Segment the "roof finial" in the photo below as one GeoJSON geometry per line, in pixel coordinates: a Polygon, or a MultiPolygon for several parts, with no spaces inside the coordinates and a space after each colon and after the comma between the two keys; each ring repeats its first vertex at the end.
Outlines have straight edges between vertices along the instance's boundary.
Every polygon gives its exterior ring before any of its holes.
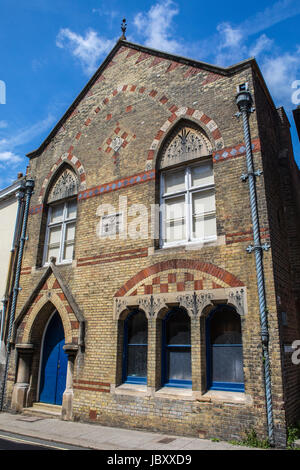
{"type": "Polygon", "coordinates": [[[126,20],[125,17],[122,21],[121,27],[122,33],[122,35],[120,39],[125,40],[126,40],[125,31],[126,33],[127,23],[126,25],[126,20]]]}

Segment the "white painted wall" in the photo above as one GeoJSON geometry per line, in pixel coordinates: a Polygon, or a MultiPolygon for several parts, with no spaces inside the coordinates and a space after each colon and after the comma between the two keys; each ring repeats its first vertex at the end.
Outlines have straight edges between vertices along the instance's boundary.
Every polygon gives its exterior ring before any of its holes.
{"type": "MultiPolygon", "coordinates": [[[[5,292],[10,253],[12,246],[13,238],[14,234],[17,210],[17,200],[15,194],[12,194],[9,198],[2,201],[0,199],[0,301],[2,300],[5,292]]],[[[2,308],[2,303],[0,303],[0,311],[2,308]]]]}

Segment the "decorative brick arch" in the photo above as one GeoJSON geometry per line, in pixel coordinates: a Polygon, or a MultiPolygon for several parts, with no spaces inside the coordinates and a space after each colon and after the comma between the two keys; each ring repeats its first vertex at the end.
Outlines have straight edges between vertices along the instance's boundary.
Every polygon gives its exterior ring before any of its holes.
{"type": "Polygon", "coordinates": [[[213,150],[224,148],[224,142],[217,124],[209,117],[201,111],[196,109],[185,107],[178,108],[173,106],[171,115],[160,128],[152,142],[148,152],[146,169],[151,169],[153,165],[151,162],[155,162],[158,152],[162,142],[173,126],[183,119],[198,123],[201,128],[203,128],[212,141],[213,146],[213,150]]]}
{"type": "Polygon", "coordinates": [[[49,266],[43,274],[15,319],[13,336],[15,341],[16,334],[24,342],[29,341],[36,321],[46,305],[50,303],[57,309],[61,317],[64,328],[66,341],[71,344],[80,346],[84,346],[85,326],[85,319],[72,294],[66,284],[60,272],[51,260],[49,266]]]}
{"type": "Polygon", "coordinates": [[[66,163],[72,167],[78,176],[80,184],[79,190],[82,191],[86,189],[86,173],[82,164],[76,156],[72,154],[73,148],[72,145],[68,151],[61,156],[51,168],[50,171],[45,178],[43,182],[39,196],[39,201],[40,205],[42,203],[46,193],[47,193],[47,189],[52,180],[53,177],[57,172],[62,165],[66,163]]]}
{"type": "Polygon", "coordinates": [[[51,299],[45,294],[38,297],[31,308],[26,316],[25,323],[24,331],[22,341],[24,343],[31,343],[31,338],[34,331],[36,321],[40,313],[43,309],[46,304],[51,303],[54,309],[56,309],[60,316],[63,326],[65,338],[65,342],[70,344],[74,343],[75,335],[78,336],[78,326],[74,334],[72,326],[75,322],[71,322],[68,312],[66,307],[57,294],[52,294],[51,299]]]}
{"type": "Polygon", "coordinates": [[[199,261],[183,259],[174,259],[172,260],[164,261],[153,265],[142,270],[130,279],[116,292],[114,297],[120,297],[125,296],[138,284],[145,279],[156,274],[169,270],[195,270],[200,271],[216,278],[231,287],[239,287],[245,285],[238,278],[229,272],[221,268],[210,263],[199,261]]]}
{"type": "MultiPolygon", "coordinates": [[[[192,108],[182,106],[172,103],[166,93],[135,84],[120,84],[107,95],[94,109],[92,113],[85,121],[82,125],[82,129],[90,125],[100,111],[105,112],[106,107],[114,97],[121,93],[135,93],[147,95],[161,105],[165,107],[170,114],[169,118],[165,122],[161,127],[155,137],[148,151],[146,169],[150,169],[151,164],[159,144],[169,128],[176,119],[181,118],[192,119],[200,125],[208,134],[212,138],[214,146],[214,150],[221,150],[224,146],[224,142],[220,130],[214,120],[209,117],[202,111],[192,108]]],[[[70,147],[72,150],[82,135],[83,130],[77,133],[73,146],[70,147]]],[[[132,111],[133,107],[128,102],[128,106],[124,109],[124,113],[128,113],[132,111]]],[[[113,114],[108,113],[105,118],[107,122],[113,118],[113,114]]]]}

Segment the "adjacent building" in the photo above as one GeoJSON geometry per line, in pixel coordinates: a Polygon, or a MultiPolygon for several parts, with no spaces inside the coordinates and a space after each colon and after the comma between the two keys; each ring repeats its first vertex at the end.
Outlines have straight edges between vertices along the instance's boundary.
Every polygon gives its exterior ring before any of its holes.
{"type": "Polygon", "coordinates": [[[17,195],[25,183],[22,174],[20,173],[17,180],[7,187],[0,191],[0,238],[1,242],[0,247],[0,296],[1,301],[0,314],[0,369],[1,367],[0,377],[5,361],[5,326],[7,319],[6,314],[11,295],[12,276],[14,263],[16,258],[16,250],[18,243],[18,238],[22,211],[20,210],[17,195]]]}

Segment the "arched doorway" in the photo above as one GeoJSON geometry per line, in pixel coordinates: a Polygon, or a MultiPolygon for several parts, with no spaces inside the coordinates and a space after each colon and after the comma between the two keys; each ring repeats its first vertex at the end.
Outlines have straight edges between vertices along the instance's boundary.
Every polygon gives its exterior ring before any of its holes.
{"type": "Polygon", "coordinates": [[[64,352],[63,347],[65,343],[64,331],[60,316],[57,311],[55,311],[46,327],[43,344],[42,355],[42,360],[40,378],[39,397],[39,401],[45,403],[60,405],[62,404],[63,392],[65,391],[68,359],[67,354],[64,352]]]}

